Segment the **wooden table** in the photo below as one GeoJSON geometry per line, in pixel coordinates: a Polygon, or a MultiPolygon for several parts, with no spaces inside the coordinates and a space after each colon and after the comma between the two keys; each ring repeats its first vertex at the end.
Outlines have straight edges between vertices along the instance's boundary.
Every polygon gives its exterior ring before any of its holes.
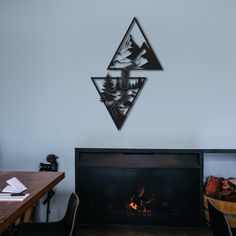
{"type": "Polygon", "coordinates": [[[3,189],[7,185],[6,180],[7,180],[13,177],[17,177],[27,188],[26,193],[30,194],[24,201],[20,202],[4,201],[0,201],[0,234],[10,226],[20,217],[21,217],[38,202],[40,198],[41,198],[46,194],[57,184],[63,179],[65,175],[64,172],[45,172],[0,172],[0,189],[3,189]]]}

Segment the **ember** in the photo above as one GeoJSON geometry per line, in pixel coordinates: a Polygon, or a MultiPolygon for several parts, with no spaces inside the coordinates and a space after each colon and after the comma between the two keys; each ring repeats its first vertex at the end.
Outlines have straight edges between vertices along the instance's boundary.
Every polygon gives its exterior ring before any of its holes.
{"type": "Polygon", "coordinates": [[[151,216],[152,214],[152,209],[153,205],[156,200],[155,195],[153,192],[151,195],[152,196],[147,198],[145,195],[145,188],[143,187],[141,187],[136,194],[131,197],[129,202],[128,203],[129,208],[128,215],[131,216],[135,215],[146,216],[151,216]]]}

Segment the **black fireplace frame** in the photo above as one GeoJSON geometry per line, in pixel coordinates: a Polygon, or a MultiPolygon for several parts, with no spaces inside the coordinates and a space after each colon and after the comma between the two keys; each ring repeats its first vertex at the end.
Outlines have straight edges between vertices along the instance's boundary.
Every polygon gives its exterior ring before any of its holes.
{"type": "MultiPolygon", "coordinates": [[[[198,149],[144,149],[128,148],[130,149],[124,148],[75,148],[75,192],[79,195],[80,190],[79,181],[80,177],[80,173],[79,169],[81,164],[80,162],[81,158],[81,154],[90,153],[88,154],[93,154],[100,153],[98,154],[107,153],[105,154],[113,153],[122,154],[133,155],[139,155],[137,154],[146,155],[159,154],[163,155],[168,154],[174,154],[178,155],[185,154],[198,154],[199,174],[199,196],[198,217],[198,222],[196,226],[193,227],[202,227],[203,225],[203,151],[198,149]]],[[[128,225],[118,225],[121,226],[130,226],[128,225]]],[[[110,225],[101,225],[104,226],[112,226],[110,225]]],[[[155,227],[152,224],[151,228],[155,227]]],[[[116,225],[111,225],[114,226],[118,226],[116,225]]],[[[97,226],[99,225],[94,225],[97,226]]]]}

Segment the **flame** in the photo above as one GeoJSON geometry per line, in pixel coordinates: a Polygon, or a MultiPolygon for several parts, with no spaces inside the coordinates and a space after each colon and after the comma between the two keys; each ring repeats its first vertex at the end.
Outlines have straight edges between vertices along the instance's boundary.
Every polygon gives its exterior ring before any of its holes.
{"type": "Polygon", "coordinates": [[[138,205],[133,202],[130,202],[129,205],[132,209],[137,210],[138,210],[138,205]]]}
{"type": "Polygon", "coordinates": [[[148,197],[150,198],[144,197],[145,192],[145,188],[143,187],[141,187],[136,194],[133,195],[130,199],[128,203],[128,207],[131,209],[128,212],[129,216],[133,216],[137,215],[142,216],[152,216],[152,212],[153,204],[156,200],[154,192],[150,194],[152,195],[148,197]]]}

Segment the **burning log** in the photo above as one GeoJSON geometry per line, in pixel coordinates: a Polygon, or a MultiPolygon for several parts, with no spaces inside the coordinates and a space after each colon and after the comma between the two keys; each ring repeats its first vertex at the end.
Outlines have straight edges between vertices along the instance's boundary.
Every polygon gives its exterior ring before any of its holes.
{"type": "Polygon", "coordinates": [[[141,187],[135,195],[131,197],[130,201],[128,203],[129,208],[135,213],[140,214],[144,216],[147,215],[151,215],[151,209],[150,209],[153,202],[157,201],[153,192],[151,198],[147,198],[149,199],[147,200],[144,199],[145,189],[144,187],[141,187]]]}

